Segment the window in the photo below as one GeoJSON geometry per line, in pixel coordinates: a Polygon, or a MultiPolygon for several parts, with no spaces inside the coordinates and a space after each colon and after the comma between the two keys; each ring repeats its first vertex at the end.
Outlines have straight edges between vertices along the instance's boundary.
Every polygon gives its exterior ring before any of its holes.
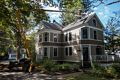
{"type": "Polygon", "coordinates": [[[71,56],[72,54],[72,47],[66,47],[65,50],[65,55],[67,56],[71,56]]]}
{"type": "Polygon", "coordinates": [[[94,39],[97,39],[97,33],[98,32],[94,31],[94,39]]]}
{"type": "Polygon", "coordinates": [[[72,53],[72,47],[69,47],[69,54],[71,57],[72,53]]]}
{"type": "Polygon", "coordinates": [[[97,26],[96,20],[94,18],[93,20],[93,25],[96,26],[97,26]]]}
{"type": "Polygon", "coordinates": [[[41,50],[43,49],[39,48],[39,54],[41,54],[41,50]]]}
{"type": "Polygon", "coordinates": [[[40,33],[39,38],[39,42],[42,42],[42,35],[40,33]]]}
{"type": "Polygon", "coordinates": [[[53,39],[54,37],[54,42],[57,42],[57,34],[54,34],[53,39]]]}
{"type": "Polygon", "coordinates": [[[86,39],[88,38],[88,30],[87,29],[83,29],[82,31],[82,35],[83,37],[81,38],[86,39]]]}
{"type": "Polygon", "coordinates": [[[69,41],[73,40],[72,39],[72,35],[73,34],[69,33],[69,41]]]}
{"type": "Polygon", "coordinates": [[[65,55],[68,56],[68,48],[66,46],[65,51],[65,55]]]}
{"type": "Polygon", "coordinates": [[[58,56],[58,48],[54,48],[54,56],[58,56]]]}
{"type": "Polygon", "coordinates": [[[44,50],[44,55],[46,58],[47,54],[47,47],[45,47],[44,50]]]}
{"type": "Polygon", "coordinates": [[[65,41],[68,41],[68,34],[65,34],[65,41]]]}
{"type": "Polygon", "coordinates": [[[44,41],[48,41],[49,39],[49,33],[46,32],[44,35],[44,41]]]}

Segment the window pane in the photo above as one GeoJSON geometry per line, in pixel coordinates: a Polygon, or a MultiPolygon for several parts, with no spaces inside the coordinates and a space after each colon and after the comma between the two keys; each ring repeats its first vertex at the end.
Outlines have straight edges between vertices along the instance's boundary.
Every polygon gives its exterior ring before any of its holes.
{"type": "Polygon", "coordinates": [[[97,39],[97,33],[98,32],[94,31],[94,39],[97,39]]]}
{"type": "Polygon", "coordinates": [[[54,34],[54,42],[57,42],[57,34],[54,34]]]}
{"type": "Polygon", "coordinates": [[[96,25],[96,21],[97,20],[93,19],[93,25],[96,26],[97,24],[96,25]]]}
{"type": "Polygon", "coordinates": [[[84,32],[82,32],[83,38],[84,39],[88,38],[88,33],[87,29],[86,29],[81,30],[84,32]]]}
{"type": "Polygon", "coordinates": [[[69,41],[73,40],[72,39],[72,35],[73,34],[69,33],[69,41]]]}
{"type": "Polygon", "coordinates": [[[72,55],[72,47],[69,47],[69,55],[72,55]]]}
{"type": "Polygon", "coordinates": [[[44,56],[47,56],[47,48],[45,46],[44,51],[44,56]]]}
{"type": "Polygon", "coordinates": [[[42,42],[42,35],[39,35],[39,42],[42,42]]]}
{"type": "Polygon", "coordinates": [[[57,56],[57,48],[54,48],[54,56],[57,56]]]}
{"type": "Polygon", "coordinates": [[[68,34],[66,34],[65,37],[65,41],[68,41],[68,34]]]}
{"type": "Polygon", "coordinates": [[[44,36],[44,41],[48,41],[49,35],[49,33],[45,33],[44,36]]]}
{"type": "Polygon", "coordinates": [[[68,56],[68,48],[65,48],[65,55],[68,56]]]}

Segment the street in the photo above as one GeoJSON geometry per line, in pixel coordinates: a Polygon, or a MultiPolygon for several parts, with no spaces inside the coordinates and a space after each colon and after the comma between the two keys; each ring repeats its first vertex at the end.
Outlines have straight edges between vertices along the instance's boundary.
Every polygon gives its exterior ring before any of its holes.
{"type": "Polygon", "coordinates": [[[17,72],[0,72],[0,80],[63,80],[63,77],[61,76],[55,76],[44,74],[42,74],[38,72],[30,74],[31,73],[17,72]]]}

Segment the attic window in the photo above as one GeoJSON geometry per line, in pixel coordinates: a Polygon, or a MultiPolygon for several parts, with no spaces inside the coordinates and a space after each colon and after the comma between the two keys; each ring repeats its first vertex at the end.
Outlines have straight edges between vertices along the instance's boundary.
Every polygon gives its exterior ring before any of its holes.
{"type": "Polygon", "coordinates": [[[97,26],[97,23],[95,19],[93,19],[93,26],[97,26]]]}

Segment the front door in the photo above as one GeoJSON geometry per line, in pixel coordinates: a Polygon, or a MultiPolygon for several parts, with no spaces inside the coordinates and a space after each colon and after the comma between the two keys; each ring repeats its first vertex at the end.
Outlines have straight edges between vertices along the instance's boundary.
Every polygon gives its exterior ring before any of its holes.
{"type": "Polygon", "coordinates": [[[83,66],[84,68],[88,68],[92,65],[90,63],[89,52],[89,47],[83,47],[83,66]]]}

